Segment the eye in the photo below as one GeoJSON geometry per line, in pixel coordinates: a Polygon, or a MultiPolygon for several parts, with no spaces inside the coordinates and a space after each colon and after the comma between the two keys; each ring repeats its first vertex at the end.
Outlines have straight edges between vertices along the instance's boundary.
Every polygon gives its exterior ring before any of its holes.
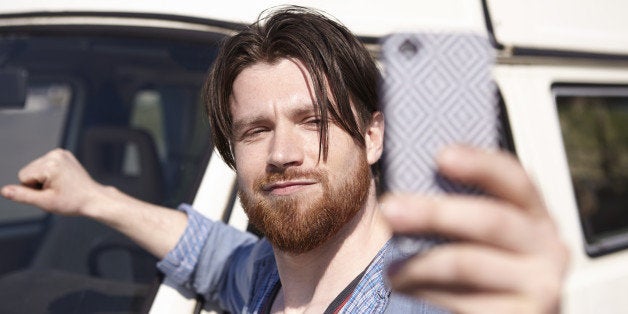
{"type": "Polygon", "coordinates": [[[240,140],[248,141],[253,140],[260,136],[266,132],[268,131],[268,129],[263,127],[257,127],[244,131],[240,137],[240,140]]]}
{"type": "Polygon", "coordinates": [[[267,129],[265,128],[260,127],[252,129],[247,132],[248,135],[255,135],[260,134],[267,131],[267,129]]]}
{"type": "Polygon", "coordinates": [[[322,121],[320,118],[316,117],[313,117],[306,119],[304,122],[305,125],[312,128],[319,129],[322,122],[322,121]]]}

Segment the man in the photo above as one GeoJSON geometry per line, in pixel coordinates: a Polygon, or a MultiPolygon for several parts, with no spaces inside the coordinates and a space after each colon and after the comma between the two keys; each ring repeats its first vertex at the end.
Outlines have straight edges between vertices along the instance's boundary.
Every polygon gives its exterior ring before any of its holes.
{"type": "Polygon", "coordinates": [[[367,51],[345,27],[316,12],[295,7],[280,9],[226,41],[206,83],[205,98],[216,147],[226,162],[236,170],[240,198],[252,224],[267,236],[261,240],[218,223],[208,221],[186,205],[177,212],[133,199],[112,188],[95,183],[71,154],[58,149],[24,167],[18,175],[22,184],[3,187],[2,195],[13,200],[37,205],[53,213],[87,216],[103,222],[123,232],[161,259],[159,266],[173,282],[232,312],[280,313],[293,312],[352,312],[425,313],[442,311],[441,307],[461,313],[551,313],[559,309],[561,285],[567,253],[537,191],[514,158],[504,153],[480,151],[463,147],[448,148],[438,158],[441,173],[453,179],[485,189],[491,197],[452,196],[433,198],[417,195],[400,195],[377,199],[377,163],[382,154],[384,122],[377,106],[377,70],[367,51]],[[409,234],[437,233],[458,240],[405,260],[390,239],[394,232],[409,234]]]}

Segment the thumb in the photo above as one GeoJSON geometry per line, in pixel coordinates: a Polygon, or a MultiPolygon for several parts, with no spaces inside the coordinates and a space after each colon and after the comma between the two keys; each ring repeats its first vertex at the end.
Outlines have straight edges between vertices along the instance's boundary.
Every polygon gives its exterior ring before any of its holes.
{"type": "Polygon", "coordinates": [[[0,191],[1,195],[7,199],[18,202],[34,205],[42,208],[46,208],[45,205],[49,203],[48,200],[50,191],[36,189],[29,187],[21,185],[8,185],[3,187],[0,191]]]}

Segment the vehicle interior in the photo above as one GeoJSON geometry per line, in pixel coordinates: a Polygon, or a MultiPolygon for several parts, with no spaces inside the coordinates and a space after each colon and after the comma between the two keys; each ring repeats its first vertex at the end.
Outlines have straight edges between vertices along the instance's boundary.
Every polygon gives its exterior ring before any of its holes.
{"type": "MultiPolygon", "coordinates": [[[[74,153],[94,179],[144,200],[174,208],[182,202],[191,202],[212,150],[207,121],[200,99],[200,90],[206,73],[216,54],[217,43],[224,35],[207,33],[202,37],[186,38],[164,35],[157,30],[141,37],[136,33],[111,33],[101,30],[94,32],[86,28],[69,32],[22,31],[0,34],[0,80],[17,84],[13,95],[4,95],[5,102],[0,105],[0,143],[3,153],[0,162],[0,185],[17,182],[17,170],[57,146],[74,153]],[[20,84],[25,85],[19,93],[20,84]]],[[[0,301],[0,313],[86,313],[97,311],[121,313],[135,313],[147,308],[159,282],[155,258],[112,229],[84,218],[54,216],[32,207],[0,199],[0,301]]]]}

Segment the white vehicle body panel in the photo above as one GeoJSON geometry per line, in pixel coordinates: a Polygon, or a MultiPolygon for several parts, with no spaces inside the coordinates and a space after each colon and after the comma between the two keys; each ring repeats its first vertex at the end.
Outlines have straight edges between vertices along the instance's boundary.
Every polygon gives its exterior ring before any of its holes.
{"type": "Polygon", "coordinates": [[[628,37],[626,31],[628,24],[626,17],[628,10],[628,2],[620,0],[582,1],[558,0],[551,1],[535,0],[518,1],[514,0],[488,0],[488,9],[492,19],[496,40],[506,46],[517,46],[541,49],[549,49],[617,54],[627,53],[628,49],[628,37]]]}
{"type": "Polygon", "coordinates": [[[564,313],[623,313],[628,306],[628,300],[624,295],[628,289],[628,251],[622,251],[595,258],[589,257],[584,251],[584,240],[578,216],[578,212],[564,149],[551,86],[555,83],[617,84],[628,85],[628,66],[621,69],[606,67],[583,66],[521,65],[501,65],[496,68],[495,76],[507,107],[510,119],[519,159],[534,178],[540,189],[547,205],[572,253],[570,270],[564,293],[563,308],[564,313]]]}
{"type": "MultiPolygon", "coordinates": [[[[327,12],[341,21],[356,33],[365,36],[379,36],[395,31],[404,31],[427,27],[472,31],[481,31],[485,29],[481,8],[476,1],[456,0],[430,1],[423,0],[419,1],[396,0],[388,1],[370,1],[366,2],[357,0],[339,1],[328,0],[318,1],[307,1],[301,0],[288,3],[319,8],[327,12]]],[[[164,14],[249,24],[254,21],[264,9],[286,4],[286,1],[175,1],[169,0],[151,1],[147,0],[129,1],[99,1],[95,0],[81,1],[64,0],[58,1],[31,0],[15,2],[3,2],[0,6],[1,13],[46,12],[120,12],[164,14]]]]}

